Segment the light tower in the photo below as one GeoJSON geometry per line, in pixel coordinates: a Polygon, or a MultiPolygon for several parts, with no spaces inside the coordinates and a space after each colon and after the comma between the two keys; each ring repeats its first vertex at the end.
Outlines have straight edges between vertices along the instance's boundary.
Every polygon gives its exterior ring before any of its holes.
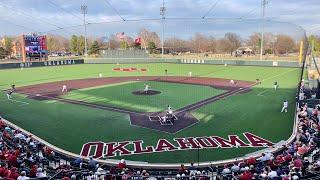
{"type": "Polygon", "coordinates": [[[261,22],[261,40],[260,44],[261,42],[260,47],[260,60],[264,59],[263,58],[264,41],[264,25],[265,9],[267,4],[267,0],[262,0],[262,5],[261,3],[262,7],[261,22]]]}
{"type": "Polygon", "coordinates": [[[162,25],[162,33],[161,38],[162,40],[161,39],[162,44],[161,42],[162,50],[162,59],[164,56],[164,27],[165,13],[166,9],[164,5],[164,0],[162,2],[162,7],[160,7],[160,14],[162,17],[161,21],[162,25]]]}
{"type": "Polygon", "coordinates": [[[86,22],[87,6],[85,5],[81,5],[81,11],[83,15],[83,19],[84,31],[85,51],[85,57],[89,56],[88,55],[87,48],[87,35],[86,22]]]}

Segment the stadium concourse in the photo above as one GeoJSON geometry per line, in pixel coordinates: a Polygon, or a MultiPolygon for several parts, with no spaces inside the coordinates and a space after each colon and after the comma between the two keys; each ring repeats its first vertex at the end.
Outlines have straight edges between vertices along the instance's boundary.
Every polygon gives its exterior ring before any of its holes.
{"type": "Polygon", "coordinates": [[[237,179],[245,180],[256,179],[280,179],[284,180],[295,179],[315,179],[320,177],[320,123],[320,104],[315,104],[314,96],[310,95],[310,90],[305,90],[303,85],[300,90],[306,95],[302,98],[309,103],[301,102],[297,112],[297,133],[295,139],[292,143],[283,146],[280,151],[273,153],[263,153],[257,158],[249,158],[243,161],[237,161],[217,167],[210,166],[206,168],[199,168],[194,163],[186,164],[181,164],[180,168],[175,170],[169,169],[144,169],[127,166],[124,159],[120,160],[118,166],[112,166],[98,163],[95,159],[91,158],[88,161],[83,158],[78,158],[74,159],[58,153],[33,138],[32,134],[28,134],[12,127],[8,121],[0,117],[0,129],[1,133],[0,150],[0,177],[6,179],[16,179],[20,180],[32,178],[37,179],[137,179],[162,179],[166,178],[179,179],[237,179]]]}

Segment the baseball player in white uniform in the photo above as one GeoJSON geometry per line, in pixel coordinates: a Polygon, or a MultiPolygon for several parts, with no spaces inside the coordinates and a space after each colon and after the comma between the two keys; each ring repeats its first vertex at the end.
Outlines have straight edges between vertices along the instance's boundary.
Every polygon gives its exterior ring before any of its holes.
{"type": "Polygon", "coordinates": [[[62,93],[67,93],[67,87],[68,86],[64,85],[62,87],[62,93]]]}
{"type": "Polygon", "coordinates": [[[283,100],[283,106],[281,112],[282,114],[282,112],[286,112],[287,114],[288,102],[286,99],[284,102],[283,100]]]}
{"type": "Polygon", "coordinates": [[[145,88],[144,86],[144,93],[148,93],[149,89],[149,85],[148,84],[144,84],[145,88]]]}
{"type": "Polygon", "coordinates": [[[11,89],[8,90],[6,94],[9,101],[11,98],[11,96],[16,89],[15,90],[15,85],[13,85],[15,84],[11,85],[11,89]]]}
{"type": "Polygon", "coordinates": [[[234,85],[235,83],[235,82],[232,78],[230,81],[230,84],[234,85]]]}
{"type": "Polygon", "coordinates": [[[276,92],[279,86],[278,82],[276,80],[274,83],[274,88],[276,92]]]}
{"type": "Polygon", "coordinates": [[[192,76],[192,72],[190,70],[189,75],[190,78],[192,76]]]}

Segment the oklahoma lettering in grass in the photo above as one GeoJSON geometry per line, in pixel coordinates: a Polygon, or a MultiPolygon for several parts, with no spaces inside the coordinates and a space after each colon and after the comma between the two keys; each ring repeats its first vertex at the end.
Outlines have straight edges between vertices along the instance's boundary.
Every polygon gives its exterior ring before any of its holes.
{"type": "Polygon", "coordinates": [[[260,137],[248,132],[242,133],[248,142],[248,143],[242,140],[239,136],[235,135],[229,135],[227,140],[219,136],[201,137],[175,138],[171,141],[164,139],[159,139],[155,146],[144,146],[143,140],[130,141],[114,142],[109,143],[99,142],[89,142],[83,145],[81,152],[81,155],[87,157],[92,156],[95,158],[108,157],[112,157],[130,155],[151,153],[155,153],[169,151],[177,151],[195,149],[208,149],[225,148],[229,148],[262,147],[268,147],[273,146],[273,143],[260,137]],[[95,152],[92,154],[89,152],[95,152]]]}

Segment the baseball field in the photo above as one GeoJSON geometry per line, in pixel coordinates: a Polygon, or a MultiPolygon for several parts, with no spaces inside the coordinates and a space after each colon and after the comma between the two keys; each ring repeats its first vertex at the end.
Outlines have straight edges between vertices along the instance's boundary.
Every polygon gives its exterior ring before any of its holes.
{"type": "MultiPolygon", "coordinates": [[[[216,136],[227,139],[231,135],[237,135],[244,143],[249,144],[248,140],[244,137],[244,133],[248,132],[275,144],[282,140],[287,140],[292,132],[295,107],[295,96],[300,75],[302,69],[298,68],[244,66],[232,66],[193,64],[150,63],[151,64],[91,64],[2,70],[0,70],[0,86],[2,90],[9,89],[12,84],[16,84],[17,92],[12,95],[12,99],[8,100],[4,90],[0,98],[0,114],[13,123],[29,131],[56,146],[71,152],[79,154],[86,143],[91,142],[101,142],[108,144],[120,145],[122,141],[127,143],[125,148],[132,152],[138,147],[131,142],[138,141],[143,142],[143,149],[147,146],[158,147],[160,139],[165,139],[173,145],[178,147],[175,138],[201,137],[216,136]],[[154,121],[151,117],[161,117],[169,104],[179,119],[171,125],[164,125],[158,121],[154,121]],[[149,85],[151,90],[156,90],[159,94],[149,95],[137,95],[132,92],[143,90],[145,83],[149,85]],[[280,113],[284,99],[289,101],[288,113],[280,113]],[[61,85],[67,85],[69,93],[61,93],[61,85]],[[114,68],[132,68],[132,71],[118,71],[114,68]],[[280,86],[275,92],[273,85],[276,80],[280,86]],[[261,83],[256,83],[256,79],[260,79],[261,83]],[[145,68],[147,71],[138,71],[145,68]],[[229,81],[234,80],[234,85],[229,81]],[[188,72],[192,72],[191,78],[188,72]]],[[[128,159],[126,160],[166,163],[213,161],[239,157],[264,148],[249,146],[211,148],[171,148],[167,145],[167,151],[154,150],[147,153],[135,153],[127,154],[123,152],[114,150],[114,156],[107,156],[107,152],[103,152],[105,158],[128,159]]],[[[94,153],[91,147],[89,154],[94,153]]]]}

